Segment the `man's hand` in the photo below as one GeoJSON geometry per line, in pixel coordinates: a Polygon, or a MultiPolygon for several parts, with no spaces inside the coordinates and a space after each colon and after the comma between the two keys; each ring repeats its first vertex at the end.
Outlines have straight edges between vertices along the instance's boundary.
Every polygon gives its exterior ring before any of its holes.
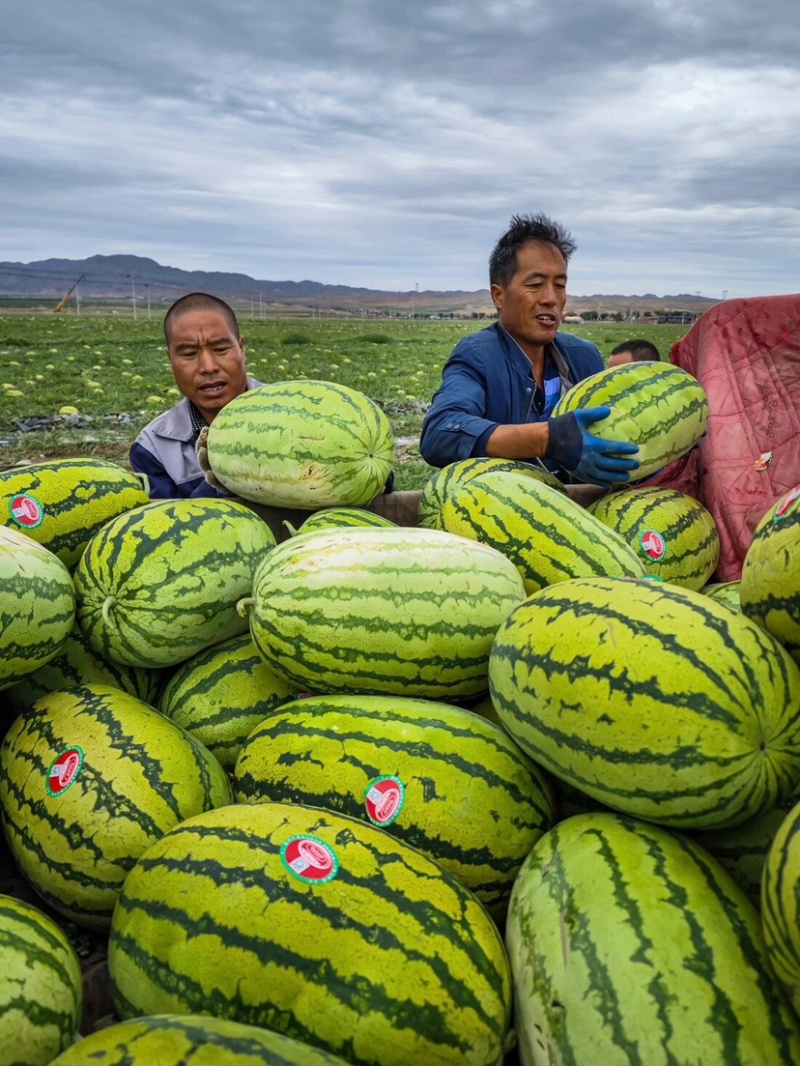
{"type": "Polygon", "coordinates": [[[545,452],[545,458],[551,459],[582,481],[605,486],[628,482],[631,472],[639,468],[637,459],[624,457],[635,455],[639,450],[637,445],[627,442],[604,440],[589,433],[588,426],[607,417],[611,413],[608,406],[580,410],[550,419],[548,443],[545,452]]]}

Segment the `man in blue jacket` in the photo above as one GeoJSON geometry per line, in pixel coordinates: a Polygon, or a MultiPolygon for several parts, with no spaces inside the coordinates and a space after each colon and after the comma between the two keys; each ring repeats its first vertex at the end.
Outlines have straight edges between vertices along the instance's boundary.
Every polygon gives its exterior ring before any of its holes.
{"type": "Polygon", "coordinates": [[[491,297],[499,315],[497,323],[460,341],[443,368],[442,383],[423,422],[420,450],[429,465],[440,467],[468,457],[499,457],[530,461],[539,459],[564,479],[607,485],[627,481],[639,464],[633,457],[639,448],[630,442],[606,441],[591,434],[588,427],[609,415],[609,407],[591,408],[552,418],[551,413],[560,396],[575,384],[605,368],[599,350],[591,343],[558,331],[566,304],[567,263],[576,246],[570,234],[559,224],[541,215],[512,217],[510,227],[495,246],[489,261],[491,297]]]}
{"type": "Polygon", "coordinates": [[[206,481],[195,452],[195,446],[200,433],[229,402],[247,390],[259,387],[260,383],[246,375],[245,343],[232,308],[224,301],[206,293],[192,293],[175,301],[165,316],[164,329],[170,366],[177,385],[184,397],[177,405],[145,426],[131,447],[130,460],[133,469],[148,476],[151,498],[178,498],[220,495],[206,481]]]}

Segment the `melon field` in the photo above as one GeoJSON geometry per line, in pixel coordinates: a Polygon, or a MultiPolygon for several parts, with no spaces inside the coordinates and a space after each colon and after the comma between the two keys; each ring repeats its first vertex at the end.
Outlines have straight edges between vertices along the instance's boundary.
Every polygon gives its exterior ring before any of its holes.
{"type": "MultiPolygon", "coordinates": [[[[180,399],[165,356],[160,313],[147,320],[100,315],[60,317],[50,314],[0,316],[0,443],[4,465],[78,455],[99,457],[126,465],[128,447],[143,425],[180,399]],[[76,407],[78,415],[58,415],[64,406],[76,407]]],[[[481,321],[241,320],[250,374],[265,383],[304,377],[337,382],[365,393],[382,407],[390,419],[397,444],[396,488],[420,489],[430,470],[419,455],[417,442],[426,407],[438,386],[443,365],[456,342],[486,325],[481,321]]],[[[594,323],[568,329],[598,345],[605,358],[621,341],[643,335],[654,341],[666,360],[670,347],[689,327],[594,323]]]]}

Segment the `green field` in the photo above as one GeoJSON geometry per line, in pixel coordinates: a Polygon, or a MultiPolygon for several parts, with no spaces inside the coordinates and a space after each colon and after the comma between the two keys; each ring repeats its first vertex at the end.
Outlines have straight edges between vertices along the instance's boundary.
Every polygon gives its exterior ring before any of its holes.
{"type": "MultiPolygon", "coordinates": [[[[143,425],[179,399],[168,365],[159,321],[94,315],[70,316],[8,314],[0,318],[0,465],[62,457],[95,455],[126,465],[129,445],[143,425]],[[65,418],[57,414],[65,404],[78,408],[79,417],[65,418]]],[[[240,326],[247,342],[248,372],[264,383],[302,377],[335,381],[363,391],[383,407],[390,419],[399,444],[396,477],[397,489],[420,488],[430,470],[421,459],[416,444],[426,406],[439,384],[441,368],[458,339],[482,327],[475,321],[340,320],[332,321],[241,320],[240,326]]],[[[569,327],[569,331],[596,343],[606,358],[613,347],[634,335],[654,340],[663,357],[689,327],[595,323],[569,327]]]]}

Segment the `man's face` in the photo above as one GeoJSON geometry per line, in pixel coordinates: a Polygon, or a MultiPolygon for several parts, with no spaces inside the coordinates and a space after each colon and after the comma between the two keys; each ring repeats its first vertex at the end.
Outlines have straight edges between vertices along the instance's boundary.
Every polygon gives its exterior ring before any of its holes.
{"type": "Polygon", "coordinates": [[[609,368],[629,363],[633,361],[633,353],[626,349],[611,356],[608,361],[607,366],[609,368]]]}
{"type": "Polygon", "coordinates": [[[552,244],[530,240],[520,248],[517,257],[517,270],[506,285],[494,284],[491,288],[492,299],[497,310],[501,326],[514,337],[528,355],[538,354],[532,349],[541,349],[553,340],[561,323],[566,301],[567,269],[562,253],[552,244]]]}
{"type": "Polygon", "coordinates": [[[204,310],[200,311],[188,311],[172,322],[167,350],[171,368],[180,391],[194,403],[209,424],[224,406],[247,389],[244,339],[236,336],[225,316],[220,312],[204,310]]]}

